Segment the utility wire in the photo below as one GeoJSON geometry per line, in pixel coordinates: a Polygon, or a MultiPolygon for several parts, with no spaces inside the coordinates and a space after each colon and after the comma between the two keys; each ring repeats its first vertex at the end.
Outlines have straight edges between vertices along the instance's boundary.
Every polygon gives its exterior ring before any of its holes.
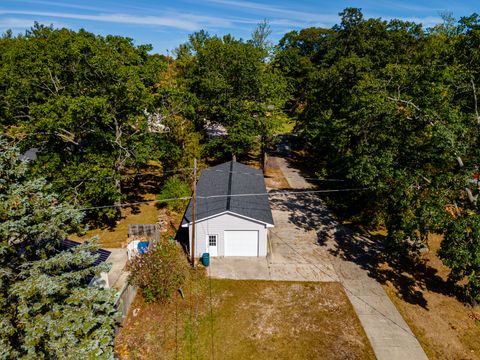
{"type": "Polygon", "coordinates": [[[260,176],[264,177],[264,174],[262,173],[251,173],[247,172],[229,171],[225,170],[209,169],[204,169],[203,172],[218,172],[222,173],[239,174],[255,176],[260,176]]]}
{"type": "Polygon", "coordinates": [[[319,181],[328,182],[345,182],[349,180],[341,179],[324,179],[318,178],[304,177],[305,180],[319,181]]]}
{"type": "Polygon", "coordinates": [[[138,205],[155,203],[160,202],[158,203],[167,202],[181,200],[188,200],[192,198],[190,196],[188,197],[171,198],[160,200],[152,200],[127,203],[112,205],[106,205],[90,207],[78,208],[78,210],[83,211],[98,209],[108,208],[121,207],[125,207],[138,205]]]}
{"type": "MultiPolygon", "coordinates": [[[[351,189],[344,189],[322,190],[288,191],[274,191],[262,193],[241,194],[223,195],[201,196],[197,196],[197,199],[206,199],[219,198],[238,197],[261,196],[278,195],[301,194],[326,193],[342,192],[357,191],[363,191],[368,190],[373,188],[353,188],[351,189]]],[[[187,197],[170,198],[159,200],[151,200],[120,204],[106,205],[90,207],[78,208],[78,210],[83,211],[98,209],[109,208],[114,208],[123,207],[146,204],[167,202],[181,200],[189,200],[193,197],[189,196],[187,197]]]]}
{"type": "Polygon", "coordinates": [[[216,198],[233,197],[259,196],[278,195],[302,194],[325,193],[339,192],[354,191],[362,191],[371,189],[373,188],[350,188],[348,189],[342,189],[320,190],[311,190],[289,191],[273,191],[262,193],[253,193],[241,194],[221,195],[201,196],[197,196],[197,198],[204,199],[216,198]]]}
{"type": "Polygon", "coordinates": [[[213,314],[212,293],[211,275],[210,277],[208,274],[209,290],[209,300],[210,320],[210,328],[211,352],[211,359],[213,360],[215,359],[214,346],[214,326],[213,321],[214,323],[213,314]]]}
{"type": "MultiPolygon", "coordinates": [[[[155,172],[147,172],[143,173],[127,174],[119,175],[118,177],[131,177],[151,175],[159,174],[160,175],[169,173],[173,173],[192,170],[194,169],[191,167],[187,167],[174,170],[170,170],[155,172]]],[[[75,182],[88,181],[96,181],[104,179],[118,178],[115,176],[110,175],[110,176],[91,177],[75,179],[52,180],[51,183],[75,182]]],[[[263,174],[254,174],[242,172],[229,171],[217,170],[212,170],[206,169],[205,171],[212,171],[226,173],[241,174],[257,176],[263,176],[263,174]]]]}
{"type": "MultiPolygon", "coordinates": [[[[127,174],[119,175],[118,177],[132,177],[152,175],[157,175],[155,174],[161,175],[171,173],[181,172],[189,170],[191,170],[194,168],[184,167],[186,168],[182,168],[174,170],[170,170],[154,172],[147,172],[141,173],[127,174]]],[[[109,175],[111,176],[105,176],[86,178],[73,179],[55,180],[49,181],[52,183],[77,182],[86,181],[97,181],[103,179],[107,179],[118,178],[116,177],[118,176],[113,176],[109,175]]]]}
{"type": "MultiPolygon", "coordinates": [[[[205,169],[201,171],[204,172],[218,172],[223,173],[238,174],[254,176],[260,176],[265,177],[265,174],[261,173],[257,173],[243,172],[214,169],[208,168],[210,169],[205,169]]],[[[350,180],[344,179],[335,179],[333,178],[329,179],[325,179],[309,177],[304,177],[305,180],[319,181],[324,182],[345,182],[350,180]]]]}

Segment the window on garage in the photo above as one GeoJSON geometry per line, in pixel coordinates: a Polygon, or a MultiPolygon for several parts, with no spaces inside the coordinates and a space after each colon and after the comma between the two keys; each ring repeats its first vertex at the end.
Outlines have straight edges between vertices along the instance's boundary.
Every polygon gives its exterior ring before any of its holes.
{"type": "Polygon", "coordinates": [[[217,246],[217,235],[209,235],[208,238],[208,245],[211,246],[217,246]]]}

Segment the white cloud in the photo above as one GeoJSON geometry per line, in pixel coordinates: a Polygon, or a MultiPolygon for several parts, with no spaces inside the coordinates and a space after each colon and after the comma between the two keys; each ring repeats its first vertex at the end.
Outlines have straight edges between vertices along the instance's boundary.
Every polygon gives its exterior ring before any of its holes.
{"type": "Polygon", "coordinates": [[[31,4],[38,5],[43,5],[59,7],[66,8],[78,9],[82,10],[101,11],[108,11],[107,9],[103,9],[101,8],[75,4],[66,2],[51,1],[45,0],[15,0],[18,2],[31,4]]]}
{"type": "Polygon", "coordinates": [[[431,7],[415,4],[408,3],[397,1],[383,1],[383,3],[378,4],[387,8],[394,9],[399,9],[417,13],[420,12],[428,12],[430,13],[443,11],[446,9],[437,7],[431,7]]]}
{"type": "MultiPolygon", "coordinates": [[[[31,28],[34,24],[35,20],[33,19],[22,18],[10,17],[5,18],[0,18],[0,31],[5,31],[9,29],[17,33],[31,28]]],[[[69,27],[69,25],[63,22],[48,19],[41,22],[47,25],[51,24],[56,28],[69,27]]]]}
{"type": "Polygon", "coordinates": [[[13,29],[11,30],[25,29],[29,28],[33,25],[34,21],[29,19],[19,18],[9,17],[11,18],[4,18],[0,19],[0,29],[13,29]]]}
{"type": "Polygon", "coordinates": [[[200,29],[206,25],[211,25],[224,27],[228,27],[232,25],[228,20],[212,17],[187,14],[169,14],[169,16],[139,16],[116,13],[94,14],[80,14],[64,12],[27,11],[13,10],[0,10],[0,15],[22,15],[48,17],[92,21],[128,24],[158,26],[170,27],[185,30],[192,31],[200,29]]]}
{"type": "Polygon", "coordinates": [[[262,16],[268,18],[280,15],[286,18],[284,21],[290,20],[288,21],[296,20],[300,23],[305,22],[320,22],[324,24],[334,25],[338,20],[338,14],[323,14],[312,12],[307,12],[284,8],[255,2],[232,0],[205,0],[208,2],[230,7],[241,8],[252,11],[261,12],[262,16]]]}
{"type": "Polygon", "coordinates": [[[426,17],[397,17],[399,18],[391,17],[393,18],[388,17],[384,17],[384,19],[388,20],[393,19],[397,19],[410,22],[414,22],[418,24],[422,24],[424,28],[425,27],[431,27],[435,25],[443,23],[443,20],[439,17],[428,16],[426,17]]]}

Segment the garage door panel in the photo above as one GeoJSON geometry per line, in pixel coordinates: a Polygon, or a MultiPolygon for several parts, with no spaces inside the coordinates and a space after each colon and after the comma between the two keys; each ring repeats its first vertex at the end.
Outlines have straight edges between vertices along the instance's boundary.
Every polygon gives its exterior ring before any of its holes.
{"type": "Polygon", "coordinates": [[[250,231],[240,230],[238,231],[225,231],[224,236],[225,256],[258,256],[258,241],[259,235],[258,231],[250,231]]]}

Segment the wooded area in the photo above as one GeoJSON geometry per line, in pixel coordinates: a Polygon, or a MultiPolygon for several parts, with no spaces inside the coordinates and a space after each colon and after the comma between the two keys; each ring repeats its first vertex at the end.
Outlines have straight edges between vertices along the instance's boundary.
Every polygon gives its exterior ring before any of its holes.
{"type": "MultiPolygon", "coordinates": [[[[309,167],[319,179],[345,179],[350,187],[366,190],[328,199],[338,214],[366,227],[385,227],[388,233],[386,252],[395,257],[414,256],[425,246],[429,232],[445,236],[438,255],[451,270],[450,281],[462,284],[466,303],[480,302],[480,212],[478,207],[480,139],[480,15],[474,14],[457,20],[444,13],[443,23],[428,29],[419,24],[397,20],[365,19],[358,8],[346,8],[340,15],[339,24],[331,28],[312,28],[289,32],[275,45],[269,41],[269,23],[260,23],[248,40],[197,32],[175,51],[175,57],[152,54],[150,45],[135,46],[133,40],[117,36],[98,36],[83,30],[56,29],[38,24],[23,35],[3,34],[0,40],[0,127],[2,148],[0,152],[0,250],[1,254],[0,301],[9,312],[0,314],[2,347],[8,352],[21,342],[29,343],[14,354],[22,356],[44,342],[32,340],[32,323],[20,321],[39,309],[31,305],[41,298],[64,299],[79,279],[64,279],[56,294],[33,291],[29,279],[50,268],[52,276],[60,276],[53,263],[58,260],[64,269],[74,260],[52,257],[63,233],[74,231],[80,223],[114,224],[121,214],[120,204],[129,198],[143,176],[154,168],[162,183],[184,188],[194,157],[211,164],[235,156],[242,160],[272,144],[272,135],[293,119],[300,138],[297,145],[309,167]],[[37,160],[17,165],[19,153],[38,148],[37,160]],[[209,137],[206,132],[211,124],[224,126],[226,137],[209,137]]],[[[109,301],[106,294],[90,294],[91,304],[109,301]]],[[[106,338],[113,336],[108,322],[98,328],[106,338]]],[[[112,310],[106,306],[101,312],[102,316],[112,310]]],[[[183,193],[171,188],[168,193],[183,193]]]]}
{"type": "Polygon", "coordinates": [[[389,251],[406,253],[418,251],[424,245],[430,231],[445,235],[439,255],[452,270],[450,278],[454,282],[467,278],[466,296],[471,301],[479,301],[480,279],[479,215],[477,206],[478,186],[479,128],[480,124],[477,89],[480,81],[480,18],[476,14],[463,18],[457,23],[449,15],[444,15],[444,23],[427,30],[417,24],[393,20],[389,22],[378,19],[364,19],[359,9],[346,9],[341,15],[341,24],[331,29],[308,29],[287,34],[280,42],[274,61],[294,87],[288,110],[297,116],[297,128],[319,177],[347,179],[357,187],[367,187],[367,191],[350,194],[341,201],[336,196],[334,205],[364,225],[384,225],[388,232],[389,251]]]}

